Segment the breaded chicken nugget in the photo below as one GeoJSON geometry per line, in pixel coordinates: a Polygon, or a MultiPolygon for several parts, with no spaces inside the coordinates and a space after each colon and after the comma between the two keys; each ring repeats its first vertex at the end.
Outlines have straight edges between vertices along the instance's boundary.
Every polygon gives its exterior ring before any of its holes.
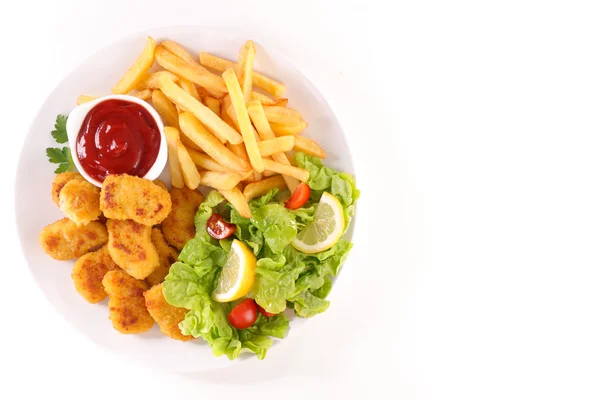
{"type": "Polygon", "coordinates": [[[168,191],[168,189],[165,183],[159,179],[156,179],[152,182],[155,184],[159,186],[165,190],[168,191]]]}
{"type": "Polygon", "coordinates": [[[152,228],[151,237],[152,242],[158,252],[160,263],[158,267],[146,278],[146,281],[151,287],[162,282],[168,273],[171,266],[177,260],[179,253],[167,243],[162,232],[159,228],[152,228]]]}
{"type": "Polygon", "coordinates": [[[109,316],[115,329],[120,332],[126,334],[132,334],[145,332],[152,328],[154,321],[147,309],[145,304],[144,293],[147,289],[147,284],[143,281],[137,280],[130,276],[124,271],[120,269],[116,269],[106,273],[102,281],[103,286],[109,297],[108,308],[109,306],[109,316]]]}
{"type": "Polygon", "coordinates": [[[56,205],[59,206],[59,196],[60,192],[66,183],[72,180],[85,181],[85,178],[77,172],[64,172],[56,175],[56,176],[52,184],[52,198],[56,205]]]}
{"type": "Polygon", "coordinates": [[[164,220],[171,210],[171,198],[168,192],[161,187],[146,179],[124,174],[120,175],[109,175],[104,181],[102,186],[100,202],[100,209],[107,218],[121,220],[130,219],[141,224],[148,226],[158,224],[164,220]]]}
{"type": "Polygon", "coordinates": [[[187,309],[175,307],[166,302],[162,292],[162,284],[154,286],[144,293],[146,307],[151,316],[158,324],[162,333],[174,339],[184,341],[193,339],[193,336],[183,335],[178,325],[185,317],[187,309]]]}
{"type": "Polygon", "coordinates": [[[88,253],[80,257],[75,264],[71,275],[76,289],[89,303],[97,303],[105,299],[107,295],[102,284],[102,279],[107,272],[118,268],[117,264],[113,261],[109,254],[107,245],[104,245],[101,249],[95,252],[88,253]]]}
{"type": "Polygon", "coordinates": [[[116,220],[110,219],[107,221],[108,237],[108,252],[115,263],[133,277],[137,279],[144,279],[154,271],[159,265],[159,255],[151,240],[151,227],[143,225],[131,220],[116,220]]]}
{"type": "Polygon", "coordinates": [[[201,193],[187,188],[178,188],[172,187],[170,193],[173,206],[170,213],[161,225],[162,230],[168,243],[181,250],[187,242],[195,236],[194,218],[199,206],[204,199],[201,193]]]}
{"type": "Polygon", "coordinates": [[[70,219],[78,225],[84,225],[92,221],[98,220],[102,213],[99,208],[100,194],[100,189],[87,181],[74,179],[67,182],[63,187],[59,195],[59,206],[62,212],[70,219]]]}
{"type": "Polygon", "coordinates": [[[53,258],[59,260],[67,260],[77,258],[91,251],[97,250],[108,241],[108,235],[106,227],[102,224],[97,222],[92,222],[86,225],[77,225],[66,217],[43,228],[40,234],[40,242],[45,252],[53,258]]]}

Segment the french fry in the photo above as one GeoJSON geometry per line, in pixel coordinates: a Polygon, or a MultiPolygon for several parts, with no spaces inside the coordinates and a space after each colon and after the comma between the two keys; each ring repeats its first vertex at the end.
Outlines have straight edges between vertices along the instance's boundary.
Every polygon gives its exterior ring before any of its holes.
{"type": "Polygon", "coordinates": [[[286,158],[291,166],[296,166],[295,158],[290,152],[286,152],[285,154],[286,158]]]}
{"type": "Polygon", "coordinates": [[[197,144],[192,141],[185,135],[180,135],[180,139],[186,148],[193,150],[197,152],[203,152],[203,151],[197,144]]]}
{"type": "Polygon", "coordinates": [[[286,187],[285,181],[282,176],[279,175],[260,180],[262,181],[249,183],[243,190],[243,194],[245,198],[248,202],[253,199],[262,196],[267,193],[272,189],[276,188],[283,191],[286,187]]]}
{"type": "Polygon", "coordinates": [[[244,104],[251,100],[252,84],[253,66],[256,54],[254,44],[250,39],[241,47],[238,58],[238,66],[236,70],[240,86],[241,87],[244,99],[244,104]]]}
{"type": "Polygon", "coordinates": [[[217,137],[223,142],[226,140],[233,144],[242,143],[242,138],[239,133],[232,128],[225,122],[217,116],[209,109],[170,80],[161,78],[160,81],[160,88],[168,98],[175,103],[183,107],[191,113],[217,137]]]}
{"type": "Polygon", "coordinates": [[[249,161],[249,159],[244,145],[242,144],[235,144],[227,143],[226,146],[228,148],[236,155],[242,159],[249,161]]]}
{"type": "Polygon", "coordinates": [[[209,96],[208,96],[204,98],[204,99],[207,106],[212,111],[218,116],[220,115],[220,104],[219,100],[209,96]]]}
{"type": "Polygon", "coordinates": [[[315,157],[322,159],[326,157],[326,152],[314,141],[305,137],[301,136],[285,136],[278,139],[281,139],[287,137],[294,139],[294,144],[293,149],[296,151],[302,152],[315,157]]]}
{"type": "Polygon", "coordinates": [[[227,200],[231,203],[241,216],[245,218],[251,218],[251,212],[247,201],[238,186],[230,190],[226,190],[220,189],[218,190],[223,196],[227,200]]]}
{"type": "Polygon", "coordinates": [[[264,165],[266,170],[272,171],[283,175],[290,176],[301,181],[306,182],[309,178],[309,173],[307,170],[277,162],[266,158],[263,158],[264,165]]]}
{"type": "Polygon", "coordinates": [[[172,53],[165,48],[159,45],[156,48],[155,54],[157,63],[167,70],[170,71],[179,76],[189,80],[203,87],[208,90],[219,92],[226,92],[227,90],[222,78],[220,76],[213,74],[200,65],[189,64],[172,53]]]}
{"type": "MultiPolygon", "coordinates": [[[[228,108],[227,109],[227,115],[232,124],[230,125],[232,126],[239,131],[240,129],[239,124],[237,120],[237,117],[234,110],[232,105],[230,104],[228,108]]],[[[260,141],[260,138],[253,126],[252,129],[255,138],[257,142],[260,141]]]]}
{"type": "Polygon", "coordinates": [[[279,98],[274,100],[275,106],[287,107],[288,103],[288,99],[286,98],[279,98]]]}
{"type": "Polygon", "coordinates": [[[294,146],[295,141],[295,137],[289,136],[285,136],[272,139],[265,140],[258,143],[259,150],[262,157],[265,157],[291,150],[294,146]]]}
{"type": "Polygon", "coordinates": [[[152,66],[154,62],[155,56],[156,43],[153,38],[148,37],[145,48],[142,53],[134,63],[132,67],[128,70],[118,83],[112,88],[112,93],[117,94],[124,94],[128,93],[141,83],[141,81],[145,78],[148,71],[152,66]]]}
{"type": "Polygon", "coordinates": [[[276,123],[291,126],[299,125],[302,121],[302,115],[295,110],[279,106],[264,106],[264,111],[268,121],[276,123]]]}
{"type": "Polygon", "coordinates": [[[171,176],[171,185],[178,188],[184,188],[184,182],[183,177],[179,161],[178,153],[179,133],[178,129],[168,126],[164,128],[164,132],[167,140],[168,154],[168,160],[169,168],[171,176]]]}
{"type": "Polygon", "coordinates": [[[94,96],[84,95],[80,95],[77,99],[77,105],[85,104],[86,103],[97,99],[99,97],[94,96]]]}
{"type": "Polygon", "coordinates": [[[178,42],[167,40],[160,43],[160,45],[167,49],[167,50],[186,62],[193,65],[198,63],[178,42]]]}
{"type": "Polygon", "coordinates": [[[130,94],[133,96],[139,98],[143,100],[148,100],[151,98],[153,90],[151,89],[146,89],[130,94]]]}
{"type": "Polygon", "coordinates": [[[227,93],[227,95],[223,97],[222,102],[220,109],[220,116],[222,120],[226,122],[229,126],[237,130],[237,126],[228,115],[228,111],[231,107],[231,101],[229,96],[227,93]]]}
{"type": "MultiPolygon", "coordinates": [[[[257,72],[254,72],[252,79],[253,85],[276,97],[281,97],[285,92],[286,88],[284,84],[257,72]]],[[[215,70],[219,72],[223,72],[227,69],[232,68],[236,69],[237,64],[231,61],[217,57],[208,53],[202,52],[199,55],[200,63],[204,66],[215,70]]]]}
{"type": "Polygon", "coordinates": [[[227,168],[223,166],[206,154],[196,151],[192,149],[188,149],[188,152],[194,163],[200,168],[204,170],[219,172],[233,172],[227,168]]]}
{"type": "Polygon", "coordinates": [[[264,171],[264,167],[253,129],[246,107],[243,94],[238,81],[236,74],[233,69],[228,69],[223,74],[223,78],[225,81],[232,104],[248,155],[251,164],[255,172],[261,173],[264,171]]]}
{"type": "Polygon", "coordinates": [[[306,129],[308,125],[306,121],[301,121],[301,123],[297,125],[293,126],[289,126],[281,124],[275,123],[270,123],[272,129],[275,135],[279,136],[292,135],[296,135],[302,132],[306,129]]]}
{"type": "Polygon", "coordinates": [[[229,104],[229,105],[226,110],[226,113],[233,126],[239,131],[240,130],[238,120],[237,122],[237,117],[233,108],[232,104],[229,104]]]}
{"type": "Polygon", "coordinates": [[[274,100],[263,94],[253,91],[252,90],[250,97],[251,100],[256,100],[260,101],[263,105],[275,105],[275,100],[274,100]]]}
{"type": "Polygon", "coordinates": [[[259,100],[253,100],[247,103],[247,110],[250,117],[256,129],[261,140],[269,140],[277,138],[272,130],[264,112],[264,107],[259,100]]]}
{"type": "Polygon", "coordinates": [[[158,86],[159,76],[166,76],[174,82],[178,82],[180,77],[168,71],[157,71],[159,72],[151,73],[147,74],[146,77],[140,84],[137,88],[139,90],[148,89],[156,89],[160,86],[158,86]]]}
{"type": "MultiPolygon", "coordinates": [[[[244,160],[234,154],[226,147],[204,127],[192,113],[185,112],[179,115],[179,124],[183,133],[191,140],[195,143],[207,154],[222,165],[230,170],[243,172],[249,169],[250,165],[244,160]]],[[[212,113],[210,110],[208,112],[212,113]]]]}
{"type": "Polygon", "coordinates": [[[180,140],[177,145],[177,153],[182,174],[185,185],[190,189],[195,190],[200,184],[200,175],[197,169],[195,164],[192,159],[187,150],[180,140]]]}
{"type": "Polygon", "coordinates": [[[247,175],[243,181],[246,184],[259,181],[263,178],[262,174],[252,171],[252,174],[247,175]]]}
{"type": "MultiPolygon", "coordinates": [[[[245,148],[243,144],[236,144],[234,145],[229,143],[225,145],[235,154],[246,161],[249,161],[249,159],[245,148]]],[[[261,174],[258,173],[250,169],[249,173],[242,174],[244,181],[251,182],[256,181],[261,179],[261,174]]]]}
{"type": "Polygon", "coordinates": [[[177,110],[175,106],[164,93],[160,90],[155,90],[152,94],[152,102],[154,107],[162,118],[164,120],[165,124],[179,129],[178,114],[177,110]]]}
{"type": "Polygon", "coordinates": [[[219,100],[223,98],[227,93],[225,92],[220,92],[210,91],[206,89],[201,86],[198,86],[197,89],[199,94],[201,98],[212,97],[219,100]]]}
{"type": "Polygon", "coordinates": [[[243,179],[240,175],[234,172],[226,172],[204,171],[200,171],[200,184],[204,186],[212,187],[216,189],[231,190],[236,187],[236,185],[243,179]]]}
{"type": "MultiPolygon", "coordinates": [[[[264,113],[263,105],[258,100],[250,101],[247,106],[248,111],[253,123],[257,130],[261,140],[271,140],[275,138],[275,135],[271,129],[271,127],[264,113]]],[[[284,179],[289,190],[293,192],[299,184],[298,180],[289,176],[283,176],[284,179]]],[[[284,153],[272,154],[273,160],[285,165],[291,165],[284,153]]]]}
{"type": "Polygon", "coordinates": [[[201,99],[198,92],[196,85],[192,82],[184,78],[181,78],[179,83],[182,89],[185,91],[197,100],[201,102],[201,99]]]}

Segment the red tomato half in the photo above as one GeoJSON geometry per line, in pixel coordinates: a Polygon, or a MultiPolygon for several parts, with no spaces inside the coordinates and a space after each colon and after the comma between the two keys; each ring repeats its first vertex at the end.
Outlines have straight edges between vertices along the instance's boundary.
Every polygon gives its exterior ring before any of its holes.
{"type": "Polygon", "coordinates": [[[251,327],[255,322],[257,318],[257,305],[253,299],[246,299],[240,303],[229,313],[228,318],[229,323],[236,329],[245,329],[251,327]]]}
{"type": "Polygon", "coordinates": [[[258,310],[263,316],[267,317],[271,317],[276,315],[277,314],[267,312],[264,308],[263,308],[257,303],[256,305],[258,309],[258,310]]]}
{"type": "Polygon", "coordinates": [[[299,208],[305,204],[308,200],[310,196],[310,188],[307,184],[302,182],[297,187],[292,195],[285,203],[285,207],[293,210],[299,208]]]}
{"type": "Polygon", "coordinates": [[[236,229],[236,225],[227,222],[221,215],[215,213],[208,219],[206,229],[210,236],[216,239],[224,239],[229,237],[235,233],[236,229]]]}

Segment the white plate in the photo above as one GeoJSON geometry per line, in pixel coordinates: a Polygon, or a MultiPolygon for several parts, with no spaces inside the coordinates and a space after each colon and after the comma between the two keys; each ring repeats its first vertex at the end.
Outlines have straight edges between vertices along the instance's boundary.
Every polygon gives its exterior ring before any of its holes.
{"type": "MultiPolygon", "coordinates": [[[[107,301],[93,305],[86,302],[75,290],[70,276],[73,262],[52,260],[39,245],[39,233],[43,227],[63,217],[51,199],[51,186],[56,166],[46,161],[45,148],[57,146],[50,134],[57,114],[67,114],[72,110],[79,95],[106,95],[141,52],[149,34],[157,40],[170,39],[179,42],[194,54],[205,51],[230,59],[236,59],[239,48],[249,37],[235,37],[235,33],[200,27],[173,27],[149,30],[127,38],[106,47],[87,59],[67,76],[50,95],[40,110],[27,135],[19,162],[16,191],[16,217],[22,248],[33,276],[48,299],[64,318],[83,334],[102,347],[154,367],[174,371],[207,371],[235,365],[225,357],[216,358],[203,340],[183,343],[163,336],[156,325],[151,331],[140,335],[123,335],[114,330],[108,318],[107,301]]],[[[262,47],[257,42],[256,70],[284,82],[287,86],[286,97],[290,98],[290,106],[300,111],[309,124],[305,134],[318,140],[328,153],[327,165],[350,173],[354,172],[349,150],[342,130],[330,107],[309,80],[282,56],[262,47]]],[[[311,320],[295,319],[291,323],[290,332],[297,334],[297,329],[311,329],[311,320]]],[[[265,362],[275,353],[286,349],[276,342],[267,355],[265,362]]],[[[255,357],[243,357],[241,363],[258,363],[255,357]]],[[[350,267],[347,261],[344,268],[350,267]]]]}

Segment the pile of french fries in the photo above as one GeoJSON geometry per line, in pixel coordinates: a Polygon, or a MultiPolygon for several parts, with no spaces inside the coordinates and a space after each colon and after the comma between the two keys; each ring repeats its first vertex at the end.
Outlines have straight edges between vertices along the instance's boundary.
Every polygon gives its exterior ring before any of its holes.
{"type": "MultiPolygon", "coordinates": [[[[282,97],[286,89],[284,84],[254,71],[256,51],[253,41],[247,41],[240,49],[236,63],[202,51],[197,60],[178,43],[167,40],[158,44],[149,36],[143,52],[112,90],[113,94],[130,94],[151,103],[164,120],[168,149],[168,162],[173,187],[196,189],[201,185],[216,189],[245,217],[251,217],[248,201],[264,194],[274,188],[294,190],[300,182],[309,179],[309,172],[295,166],[291,151],[299,151],[323,159],[327,154],[316,142],[300,135],[308,126],[299,112],[288,107],[288,99],[282,97]],[[149,72],[157,63],[159,68],[149,72]]],[[[95,97],[83,95],[78,98],[77,105],[93,100],[95,97]]]]}

